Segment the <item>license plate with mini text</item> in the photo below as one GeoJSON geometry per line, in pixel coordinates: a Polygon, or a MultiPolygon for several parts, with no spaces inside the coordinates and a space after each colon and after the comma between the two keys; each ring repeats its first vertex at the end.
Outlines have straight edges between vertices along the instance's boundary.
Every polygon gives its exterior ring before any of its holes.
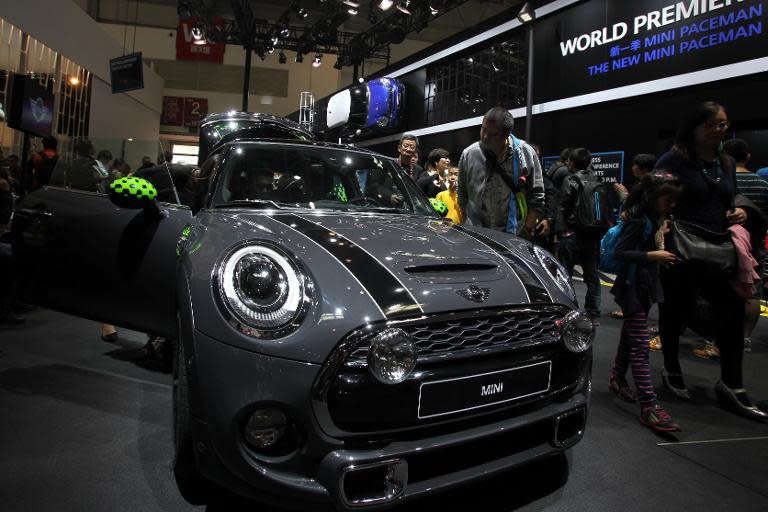
{"type": "Polygon", "coordinates": [[[545,361],[514,368],[469,376],[422,383],[420,387],[418,414],[419,419],[458,413],[520,399],[547,392],[550,388],[552,361],[545,361]]]}

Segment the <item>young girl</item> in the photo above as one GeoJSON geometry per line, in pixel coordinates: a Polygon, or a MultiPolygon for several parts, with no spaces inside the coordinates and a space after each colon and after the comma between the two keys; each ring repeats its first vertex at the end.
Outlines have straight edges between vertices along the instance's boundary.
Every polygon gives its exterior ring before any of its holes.
{"type": "Polygon", "coordinates": [[[669,432],[681,430],[669,414],[658,405],[656,395],[650,378],[647,315],[652,305],[664,300],[659,275],[659,265],[670,266],[675,264],[677,256],[663,249],[663,234],[666,229],[665,219],[672,211],[681,189],[670,175],[649,175],[641,178],[630,194],[625,204],[627,218],[615,249],[615,258],[623,263],[622,270],[618,273],[611,291],[624,313],[624,321],[617,353],[609,381],[609,389],[625,401],[632,402],[639,401],[641,407],[640,422],[656,431],[669,432]],[[630,364],[637,392],[636,397],[625,377],[630,364]]]}

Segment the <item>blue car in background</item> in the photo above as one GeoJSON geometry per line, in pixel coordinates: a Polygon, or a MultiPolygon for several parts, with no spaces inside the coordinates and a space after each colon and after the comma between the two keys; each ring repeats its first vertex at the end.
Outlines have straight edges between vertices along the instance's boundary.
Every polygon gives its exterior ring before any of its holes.
{"type": "Polygon", "coordinates": [[[398,80],[391,78],[378,78],[363,84],[353,86],[332,96],[329,100],[327,110],[327,128],[347,127],[353,129],[378,129],[383,130],[396,128],[401,121],[404,96],[404,85],[398,80]]]}

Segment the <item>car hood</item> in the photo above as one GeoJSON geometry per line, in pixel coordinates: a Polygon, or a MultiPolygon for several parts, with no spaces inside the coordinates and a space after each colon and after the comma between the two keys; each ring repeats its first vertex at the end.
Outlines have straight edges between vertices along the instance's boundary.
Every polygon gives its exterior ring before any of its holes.
{"type": "MultiPolygon", "coordinates": [[[[453,225],[450,221],[411,215],[396,215],[333,213],[303,213],[274,213],[270,218],[300,233],[322,248],[345,267],[346,271],[361,283],[387,319],[415,313],[433,313],[478,306],[487,307],[553,302],[542,280],[534,269],[537,265],[520,242],[505,246],[480,232],[453,225]]],[[[260,220],[262,215],[252,217],[260,220]]]]}
{"type": "Polygon", "coordinates": [[[530,244],[518,238],[486,230],[468,229],[445,220],[414,215],[322,212],[306,210],[250,210],[218,209],[201,212],[198,225],[189,241],[192,248],[184,253],[193,308],[204,312],[216,294],[211,271],[215,273],[228,249],[249,241],[256,243],[261,240],[278,245],[291,254],[310,276],[314,285],[314,306],[298,331],[278,342],[250,339],[234,330],[225,315],[195,315],[195,327],[212,338],[266,354],[310,362],[322,362],[344,335],[371,324],[438,313],[501,307],[559,303],[571,308],[574,304],[562,294],[532,253],[530,244]]]}

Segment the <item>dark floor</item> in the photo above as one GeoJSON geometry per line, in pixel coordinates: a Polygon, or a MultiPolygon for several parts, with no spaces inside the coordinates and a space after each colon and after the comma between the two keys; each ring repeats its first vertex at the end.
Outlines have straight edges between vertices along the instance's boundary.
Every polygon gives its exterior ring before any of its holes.
{"type": "MultiPolygon", "coordinates": [[[[171,376],[135,362],[145,336],[123,330],[116,345],[100,341],[96,323],[43,310],[28,313],[25,327],[0,329],[0,511],[179,511],[196,509],[181,499],[170,472],[171,446],[171,376]]],[[[715,404],[712,388],[719,373],[717,364],[690,355],[691,345],[683,345],[683,366],[696,398],[692,403],[680,403],[661,388],[660,399],[685,430],[675,437],[661,438],[639,424],[635,407],[615,400],[605,387],[621,322],[604,317],[596,339],[592,407],[585,438],[568,457],[556,458],[510,472],[483,483],[406,505],[399,510],[416,511],[420,509],[501,511],[516,510],[713,510],[768,511],[768,425],[751,422],[724,411],[715,404]]],[[[764,318],[754,334],[754,352],[745,355],[745,382],[754,398],[768,399],[768,321],[764,318]]],[[[206,511],[258,511],[266,508],[221,494],[206,511]]],[[[655,382],[659,384],[660,354],[652,353],[655,382]]],[[[604,312],[615,306],[604,287],[604,312]]]]}

